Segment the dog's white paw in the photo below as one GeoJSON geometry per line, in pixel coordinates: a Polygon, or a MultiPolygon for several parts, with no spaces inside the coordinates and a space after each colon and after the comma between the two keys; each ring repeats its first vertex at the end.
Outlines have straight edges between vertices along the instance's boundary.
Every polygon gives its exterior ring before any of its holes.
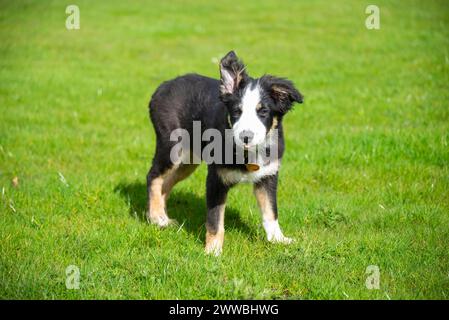
{"type": "Polygon", "coordinates": [[[176,224],[176,220],[170,219],[169,219],[167,215],[159,215],[154,217],[150,216],[150,222],[162,228],[169,227],[167,226],[172,225],[176,224]]]}
{"type": "Polygon", "coordinates": [[[206,236],[206,240],[205,253],[209,255],[219,256],[222,252],[223,242],[223,233],[219,233],[214,235],[212,235],[208,233],[206,236]]]}
{"type": "Polygon", "coordinates": [[[268,241],[272,243],[290,244],[296,241],[292,238],[286,237],[281,234],[280,235],[276,235],[270,238],[268,238],[268,241]]]}
{"type": "Polygon", "coordinates": [[[213,245],[207,245],[205,249],[205,253],[208,255],[213,255],[217,257],[221,255],[222,251],[222,249],[221,245],[215,244],[211,244],[213,245]]]}
{"type": "Polygon", "coordinates": [[[291,238],[285,237],[282,232],[280,228],[279,224],[277,220],[273,220],[275,221],[264,221],[263,223],[267,236],[268,241],[274,243],[290,244],[291,243],[295,241],[291,238]]]}

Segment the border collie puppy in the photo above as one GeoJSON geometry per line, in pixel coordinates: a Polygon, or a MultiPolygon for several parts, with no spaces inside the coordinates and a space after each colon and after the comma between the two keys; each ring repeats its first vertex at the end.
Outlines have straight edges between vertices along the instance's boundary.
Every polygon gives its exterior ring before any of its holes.
{"type": "Polygon", "coordinates": [[[240,182],[249,182],[254,184],[254,193],[261,211],[264,227],[269,242],[291,243],[292,239],[285,237],[280,228],[278,221],[277,196],[278,172],[284,149],[282,122],[283,117],[292,107],[295,102],[302,103],[304,98],[291,81],[269,75],[256,79],[249,76],[244,65],[232,50],[220,62],[220,80],[194,74],[187,74],[161,84],[153,95],[149,106],[151,119],[156,133],[156,150],[151,168],[147,176],[148,208],[147,217],[150,222],[162,227],[169,225],[171,221],[167,215],[166,204],[169,194],[175,184],[186,178],[197,168],[199,161],[195,161],[206,147],[204,141],[199,142],[200,150],[181,150],[183,160],[190,159],[190,161],[174,161],[171,156],[173,147],[178,143],[170,139],[172,132],[181,128],[191,136],[195,135],[195,122],[201,125],[201,135],[210,128],[221,133],[222,141],[216,141],[222,149],[213,151],[220,157],[235,160],[237,154],[243,154],[243,162],[216,161],[208,164],[208,172],[206,184],[207,217],[206,222],[206,253],[217,255],[221,254],[224,238],[224,217],[227,194],[231,187],[240,182]],[[268,163],[265,157],[256,156],[253,162],[248,161],[248,152],[256,148],[275,151],[268,163]],[[225,141],[226,132],[230,132],[232,137],[230,149],[228,140],[225,141]]]}

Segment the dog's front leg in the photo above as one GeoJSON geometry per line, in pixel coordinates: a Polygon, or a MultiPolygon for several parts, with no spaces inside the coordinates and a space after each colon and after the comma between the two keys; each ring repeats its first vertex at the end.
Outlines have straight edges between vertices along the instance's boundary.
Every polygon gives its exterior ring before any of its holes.
{"type": "Polygon", "coordinates": [[[221,254],[224,238],[224,222],[225,204],[229,187],[224,184],[216,171],[216,166],[210,165],[208,169],[208,173],[206,185],[207,190],[206,194],[207,200],[206,243],[205,250],[207,254],[213,254],[217,256],[221,254]]]}
{"type": "Polygon", "coordinates": [[[262,216],[263,222],[263,226],[266,232],[268,241],[272,242],[276,242],[289,244],[294,240],[284,236],[280,228],[278,220],[277,203],[277,190],[278,176],[276,175],[264,177],[262,180],[254,184],[254,191],[262,216]]]}

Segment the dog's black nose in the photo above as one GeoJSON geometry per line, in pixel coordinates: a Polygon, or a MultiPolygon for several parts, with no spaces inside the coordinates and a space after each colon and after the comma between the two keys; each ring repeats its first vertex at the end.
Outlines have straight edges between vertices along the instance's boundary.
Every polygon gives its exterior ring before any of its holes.
{"type": "Polygon", "coordinates": [[[254,133],[252,131],[248,130],[243,130],[239,135],[240,140],[244,143],[247,144],[251,142],[254,137],[254,133]]]}

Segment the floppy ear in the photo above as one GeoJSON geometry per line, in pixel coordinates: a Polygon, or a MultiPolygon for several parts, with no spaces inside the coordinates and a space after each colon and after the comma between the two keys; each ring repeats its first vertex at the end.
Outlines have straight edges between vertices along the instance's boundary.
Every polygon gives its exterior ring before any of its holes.
{"type": "Polygon", "coordinates": [[[303,96],[295,87],[293,83],[289,80],[283,78],[279,78],[269,75],[264,75],[260,80],[260,82],[266,91],[268,91],[273,100],[277,103],[275,107],[277,111],[283,114],[290,110],[295,102],[299,103],[303,103],[303,96]]]}
{"type": "Polygon", "coordinates": [[[241,83],[241,82],[247,78],[247,75],[245,71],[245,67],[243,63],[239,60],[234,51],[230,51],[226,56],[221,59],[220,66],[221,83],[220,90],[222,94],[230,94],[234,93],[241,83]]]}

